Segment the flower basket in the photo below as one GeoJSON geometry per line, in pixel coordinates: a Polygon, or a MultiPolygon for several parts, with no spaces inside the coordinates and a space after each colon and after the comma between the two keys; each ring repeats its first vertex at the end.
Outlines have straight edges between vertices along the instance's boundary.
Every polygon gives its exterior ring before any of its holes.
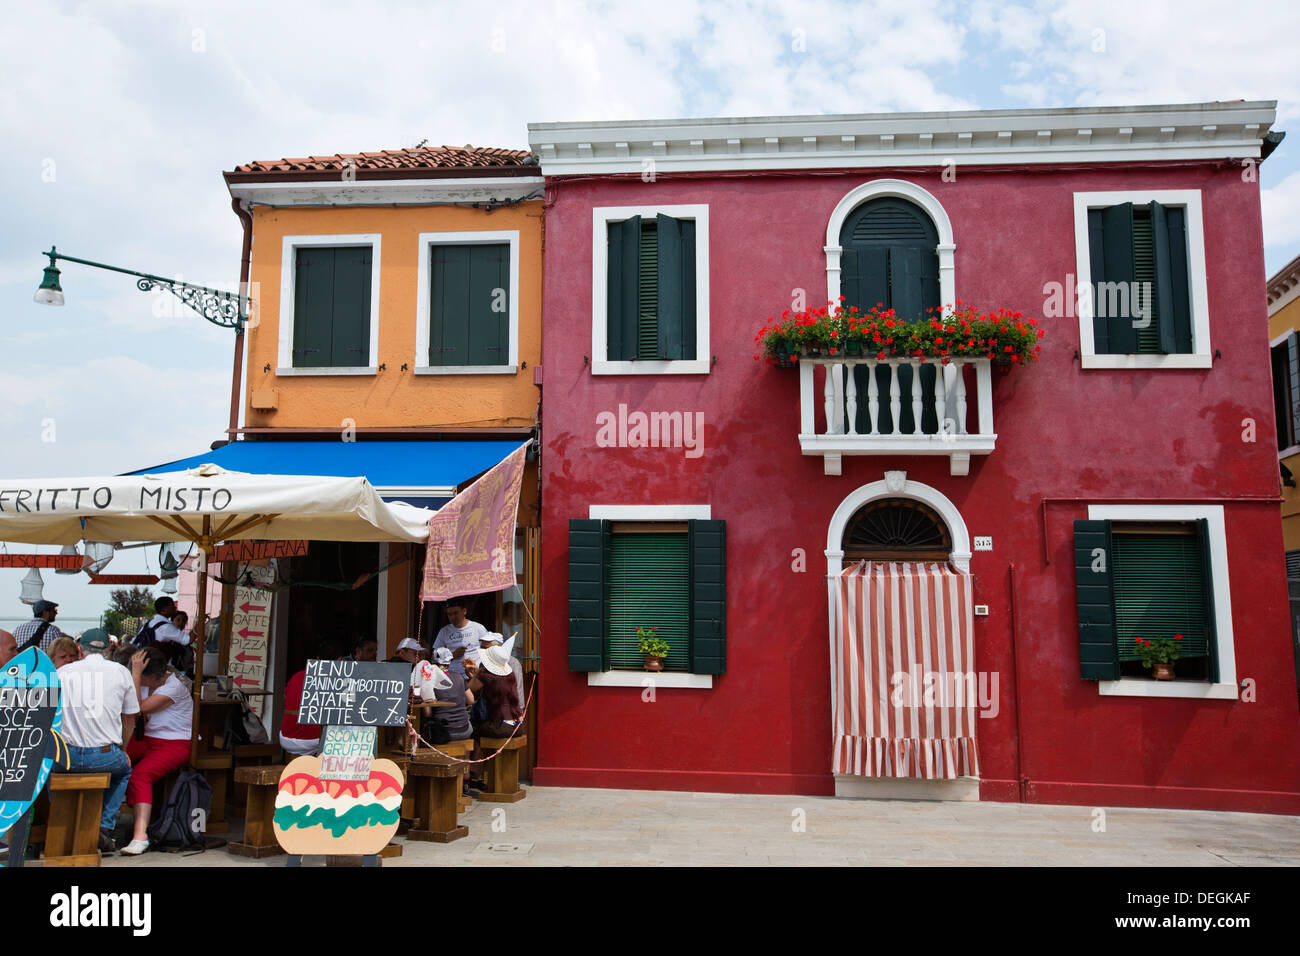
{"type": "Polygon", "coordinates": [[[946,364],[956,358],[986,358],[997,368],[1036,363],[1042,351],[1038,341],[1045,333],[1037,321],[1005,308],[986,313],[959,301],[955,305],[933,310],[926,316],[903,318],[879,305],[867,310],[843,306],[843,296],[840,304],[794,312],[784,311],[780,320],[770,319],[754,338],[759,350],[754,359],[766,357],[769,364],[791,368],[795,354],[811,357],[834,356],[922,359],[934,359],[946,364]]]}

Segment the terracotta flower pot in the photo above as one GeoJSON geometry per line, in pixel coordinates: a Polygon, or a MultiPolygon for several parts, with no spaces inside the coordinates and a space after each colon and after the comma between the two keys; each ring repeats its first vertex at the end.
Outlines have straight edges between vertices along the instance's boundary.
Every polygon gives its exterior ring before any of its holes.
{"type": "Polygon", "coordinates": [[[1174,665],[1171,663],[1154,663],[1153,668],[1155,680],[1174,680],[1174,665]]]}
{"type": "Polygon", "coordinates": [[[663,671],[664,658],[646,654],[644,656],[644,668],[648,671],[663,671]]]}

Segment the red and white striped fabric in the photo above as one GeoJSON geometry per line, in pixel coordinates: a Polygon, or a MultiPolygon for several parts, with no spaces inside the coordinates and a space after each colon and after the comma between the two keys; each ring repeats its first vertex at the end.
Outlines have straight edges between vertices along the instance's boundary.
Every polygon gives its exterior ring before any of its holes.
{"type": "Polygon", "coordinates": [[[882,777],[950,778],[979,775],[975,730],[977,677],[974,666],[972,586],[970,576],[939,564],[860,563],[829,579],[835,622],[832,626],[832,668],[834,720],[834,774],[882,777]]]}

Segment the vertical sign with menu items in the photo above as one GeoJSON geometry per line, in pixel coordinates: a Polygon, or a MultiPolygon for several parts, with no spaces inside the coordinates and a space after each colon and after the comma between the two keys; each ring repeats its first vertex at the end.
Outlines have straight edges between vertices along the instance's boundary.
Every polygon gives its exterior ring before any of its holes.
{"type": "MultiPolygon", "coordinates": [[[[269,584],[273,578],[273,570],[270,566],[249,568],[250,586],[241,585],[236,588],[232,621],[228,667],[228,672],[237,688],[242,691],[264,689],[265,683],[274,592],[259,586],[269,584]]],[[[257,695],[249,698],[250,706],[259,717],[264,717],[265,697],[257,695]]]]}

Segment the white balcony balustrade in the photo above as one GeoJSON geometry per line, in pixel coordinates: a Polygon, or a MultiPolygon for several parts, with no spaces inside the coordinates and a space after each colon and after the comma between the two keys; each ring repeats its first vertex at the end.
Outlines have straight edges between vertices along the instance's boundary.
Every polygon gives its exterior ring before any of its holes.
{"type": "Polygon", "coordinates": [[[800,444],[803,455],[823,455],[825,475],[840,475],[843,455],[948,455],[951,475],[968,475],[971,455],[992,453],[996,440],[993,425],[991,362],[986,358],[953,359],[945,366],[931,359],[833,357],[800,359],[800,444]]]}

